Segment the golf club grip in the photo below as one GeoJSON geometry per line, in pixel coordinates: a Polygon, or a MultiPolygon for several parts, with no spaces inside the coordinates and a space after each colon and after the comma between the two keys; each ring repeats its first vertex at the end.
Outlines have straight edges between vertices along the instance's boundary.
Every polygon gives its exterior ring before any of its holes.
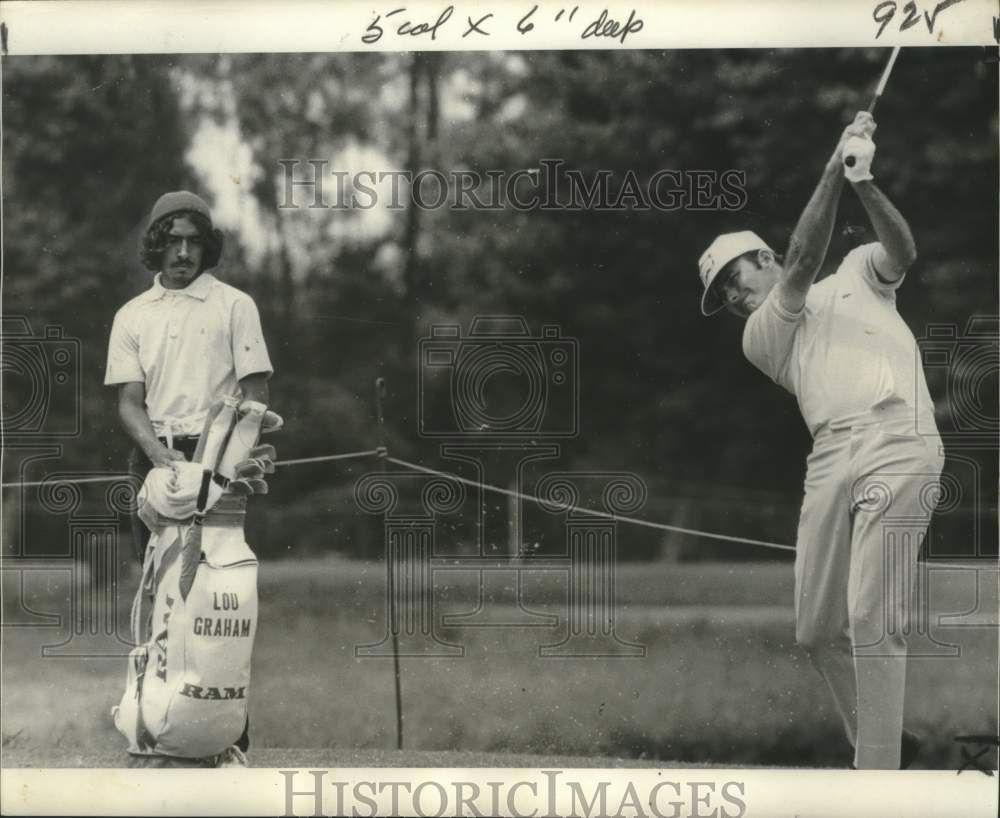
{"type": "MultiPolygon", "coordinates": [[[[880,97],[877,93],[873,97],[869,105],[866,110],[869,114],[873,116],[877,103],[880,97]]],[[[856,157],[849,154],[844,157],[844,165],[847,167],[853,167],[856,163],[856,157]]]]}

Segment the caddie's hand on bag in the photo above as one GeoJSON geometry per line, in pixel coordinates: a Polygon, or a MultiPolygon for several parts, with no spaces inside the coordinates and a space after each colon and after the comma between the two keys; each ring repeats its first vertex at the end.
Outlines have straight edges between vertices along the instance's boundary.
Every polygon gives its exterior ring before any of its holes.
{"type": "Polygon", "coordinates": [[[111,711],[117,728],[128,739],[130,754],[205,759],[220,755],[238,740],[246,725],[252,649],[257,625],[257,559],[243,537],[246,497],[268,492],[264,476],[274,472],[275,447],[256,443],[264,424],[280,427],[280,417],[259,403],[226,398],[211,409],[192,462],[151,470],[139,494],[140,515],[152,532],[145,559],[142,582],[132,608],[133,650],[130,655],[126,691],[119,705],[111,711]]]}

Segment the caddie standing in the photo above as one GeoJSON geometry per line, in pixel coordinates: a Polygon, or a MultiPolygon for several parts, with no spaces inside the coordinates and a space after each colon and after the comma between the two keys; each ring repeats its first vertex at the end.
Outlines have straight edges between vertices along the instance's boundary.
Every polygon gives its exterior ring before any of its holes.
{"type": "Polygon", "coordinates": [[[808,464],[796,546],[795,575],[796,637],[826,681],[855,752],[854,766],[859,769],[896,769],[909,766],[920,747],[919,737],[903,729],[906,646],[904,639],[919,542],[899,542],[883,536],[886,517],[930,520],[926,497],[934,496],[944,460],[914,336],[896,310],[895,293],[916,257],[915,243],[904,218],[874,183],[870,170],[874,151],[874,120],[862,111],[844,131],[794,231],[784,261],[757,235],[748,231],[717,236],[699,260],[704,315],[724,308],[746,319],[742,349],[751,363],[795,396],[814,441],[808,464]],[[845,176],[861,200],[879,240],[850,251],[833,275],[814,283],[826,255],[845,176]]]}
{"type": "MultiPolygon", "coordinates": [[[[154,204],[139,253],[146,268],[156,273],[152,287],[126,303],[115,315],[110,337],[105,385],[119,385],[118,410],[123,426],[136,445],[130,458],[130,471],[143,477],[150,467],[191,458],[210,406],[222,395],[240,394],[247,399],[268,404],[268,379],[273,372],[256,305],[249,295],[217,279],[210,271],[221,259],[223,235],[214,227],[209,206],[194,193],[181,191],[166,193],[154,204]]],[[[135,516],[132,528],[140,558],[149,534],[135,516]]]]}
{"type": "MultiPolygon", "coordinates": [[[[185,190],[163,194],[153,206],[139,254],[146,268],[156,273],[152,286],[117,310],[110,336],[105,384],[118,386],[118,411],[124,428],[136,445],[129,462],[131,472],[143,478],[151,468],[191,459],[211,406],[223,395],[268,404],[268,379],[273,372],[255,303],[249,295],[217,279],[209,272],[220,260],[223,243],[222,233],[214,227],[209,206],[198,196],[185,190]]],[[[132,527],[137,550],[141,560],[150,534],[135,515],[132,527]]],[[[246,730],[231,755],[235,763],[244,764],[249,735],[246,730]]]]}

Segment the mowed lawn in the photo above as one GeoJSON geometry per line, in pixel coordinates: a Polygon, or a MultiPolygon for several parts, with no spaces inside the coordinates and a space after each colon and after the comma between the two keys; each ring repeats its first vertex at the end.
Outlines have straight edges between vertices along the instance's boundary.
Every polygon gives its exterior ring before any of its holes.
{"type": "MultiPolygon", "coordinates": [[[[476,758],[502,758],[504,754],[605,757],[683,763],[847,766],[851,755],[822,682],[794,641],[791,564],[656,563],[619,565],[615,581],[614,636],[596,644],[601,649],[645,654],[625,657],[540,656],[540,647],[560,644],[567,636],[566,575],[559,571],[524,570],[522,598],[530,614],[516,606],[515,574],[490,574],[487,599],[469,627],[443,626],[442,616],[475,612],[479,601],[479,576],[467,570],[438,572],[433,591],[433,639],[403,639],[405,645],[453,655],[408,657],[401,660],[405,745],[412,751],[463,751],[476,758]],[[554,626],[542,614],[559,618],[554,626]]],[[[257,748],[321,748],[368,751],[396,748],[393,661],[388,657],[358,657],[356,647],[382,643],[387,633],[384,566],[334,558],[261,565],[261,614],[251,685],[252,745],[257,748]]],[[[125,746],[108,717],[124,686],[124,659],[42,658],[40,646],[63,641],[61,629],[7,627],[3,634],[3,745],[5,765],[29,758],[34,765],[70,753],[105,755],[125,746]]],[[[965,618],[966,627],[937,626],[938,614],[961,614],[977,606],[976,576],[968,571],[933,572],[929,618],[933,640],[955,646],[960,655],[911,658],[907,686],[907,723],[926,737],[920,766],[950,768],[962,763],[955,735],[996,733],[997,649],[995,573],[979,582],[979,613],[965,618]]],[[[24,598],[35,611],[66,612],[66,591],[53,582],[35,590],[27,579],[24,598]]],[[[135,579],[128,579],[118,605],[122,632],[135,579]]],[[[918,651],[944,651],[930,639],[915,639],[918,651]]]]}

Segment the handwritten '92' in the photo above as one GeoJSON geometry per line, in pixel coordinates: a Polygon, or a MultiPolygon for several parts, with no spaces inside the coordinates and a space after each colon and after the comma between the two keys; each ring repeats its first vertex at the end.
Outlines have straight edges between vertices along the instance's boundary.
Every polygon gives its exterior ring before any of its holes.
{"type": "MultiPolygon", "coordinates": [[[[418,36],[429,34],[431,40],[435,40],[437,32],[452,15],[455,8],[449,4],[438,16],[434,22],[425,21],[415,22],[403,17],[396,28],[396,33],[401,36],[418,36]]],[[[366,32],[362,37],[362,41],[367,44],[373,44],[383,37],[384,29],[379,25],[382,15],[376,15],[374,19],[366,28],[366,32]]],[[[386,23],[388,26],[388,18],[406,13],[406,7],[400,7],[385,14],[386,23]]],[[[394,20],[393,25],[398,21],[394,20]]]]}
{"type": "MultiPolygon", "coordinates": [[[[902,6],[903,17],[900,23],[899,31],[905,31],[918,23],[921,18],[925,21],[929,33],[933,34],[935,22],[939,14],[949,7],[957,4],[963,0],[942,0],[935,5],[933,12],[923,11],[921,15],[916,3],[911,0],[902,6]]],[[[874,21],[880,25],[875,37],[877,39],[893,19],[899,5],[892,0],[887,0],[875,6],[872,15],[874,21]]]]}

